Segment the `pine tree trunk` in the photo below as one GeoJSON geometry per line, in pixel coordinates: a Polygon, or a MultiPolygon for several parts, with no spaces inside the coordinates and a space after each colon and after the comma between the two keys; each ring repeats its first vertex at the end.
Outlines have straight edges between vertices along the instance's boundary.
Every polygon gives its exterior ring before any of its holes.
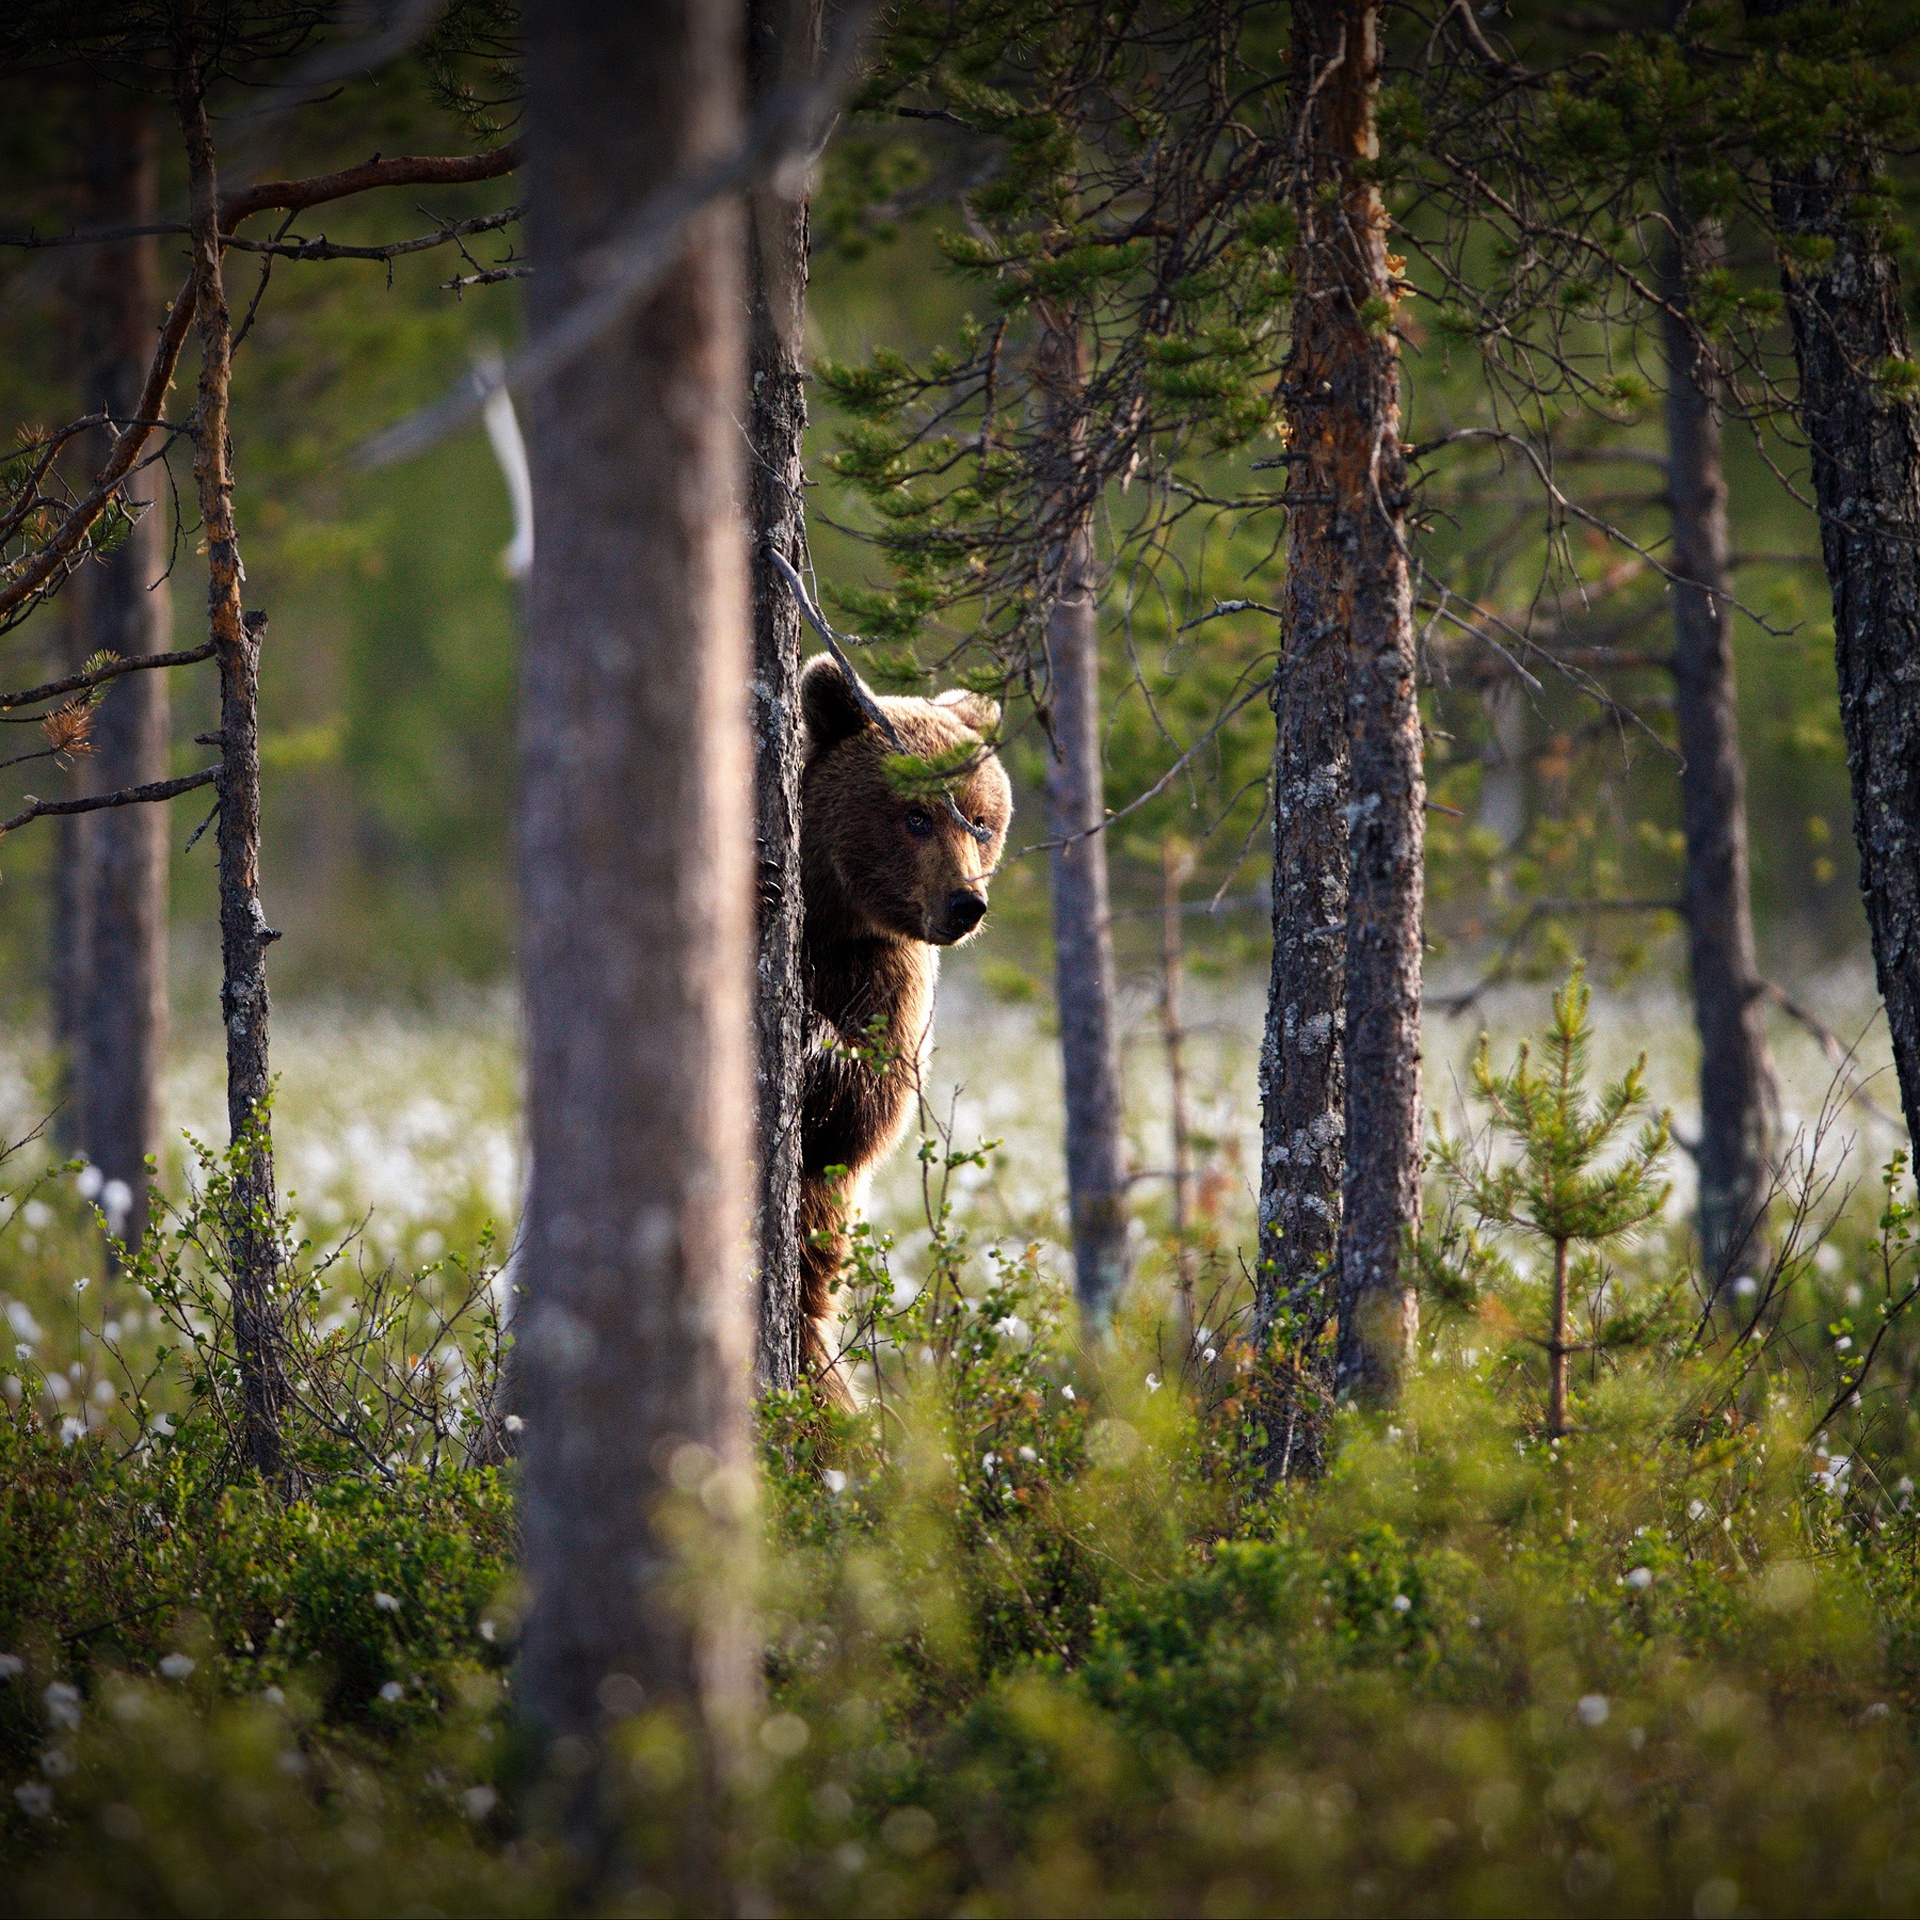
{"type": "Polygon", "coordinates": [[[1127,1185],[1106,841],[1104,792],[1095,570],[1091,531],[1083,526],[1072,534],[1062,587],[1047,624],[1056,753],[1048,768],[1049,837],[1055,841],[1051,868],[1057,1004],[1062,1046],[1068,1189],[1078,1301],[1090,1325],[1106,1322],[1129,1275],[1127,1185]]]}
{"type": "Polygon", "coordinates": [[[1818,268],[1788,262],[1783,274],[1800,380],[1799,412],[1809,448],[1824,560],[1833,598],[1837,674],[1866,914],[1908,1133],[1920,1141],[1920,406],[1882,380],[1883,369],[1911,358],[1897,265],[1876,229],[1858,222],[1850,210],[1857,195],[1878,184],[1875,158],[1863,149],[1836,149],[1803,173],[1774,176],[1774,207],[1784,233],[1831,245],[1818,268]]]}
{"type": "Polygon", "coordinates": [[[1281,663],[1275,678],[1273,948],[1261,1068],[1263,1123],[1256,1314],[1262,1336],[1283,1335],[1293,1370],[1275,1381],[1267,1414],[1269,1467],[1279,1477],[1316,1467],[1327,1380],[1319,1378],[1318,1343],[1335,1305],[1345,1121],[1345,924],[1347,919],[1349,748],[1347,713],[1349,556],[1333,507],[1345,405],[1332,386],[1350,351],[1339,230],[1318,197],[1337,174],[1332,124],[1310,89],[1341,45],[1342,21],[1304,3],[1293,8],[1291,105],[1301,128],[1301,159],[1292,184],[1297,228],[1292,344],[1282,381],[1290,463],[1281,663]]]}
{"type": "MultiPolygon", "coordinates": [[[[635,1713],[664,1713],[692,1744],[672,1902],[706,1912],[720,1899],[723,1839],[715,1802],[755,1681],[744,1607],[752,1584],[747,1412],[753,1335],[742,1275],[751,1219],[752,747],[747,709],[749,593],[740,499],[747,293],[738,210],[718,205],[695,220],[679,262],[657,293],[533,398],[531,452],[540,523],[523,662],[519,850],[533,1185],[524,1226],[524,1559],[533,1592],[519,1697],[564,1777],[571,1830],[606,1886],[620,1790],[607,1731],[635,1713]]],[[[743,11],[720,0],[658,0],[628,9],[586,0],[541,0],[528,12],[532,281],[529,322],[536,338],[595,285],[593,253],[648,194],[731,144],[741,119],[743,11]]]]}
{"type": "Polygon", "coordinates": [[[1335,335],[1320,373],[1327,384],[1333,512],[1350,592],[1346,687],[1350,761],[1345,1005],[1346,1147],[1343,1171],[1336,1390],[1372,1399],[1392,1396],[1408,1363],[1418,1312],[1402,1243],[1419,1219],[1424,812],[1425,794],[1405,516],[1407,483],[1401,447],[1398,346],[1392,327],[1395,273],[1386,256],[1387,211],[1365,170],[1378,151],[1373,119],[1381,56],[1378,0],[1343,0],[1325,10],[1345,35],[1341,57],[1327,74],[1319,108],[1337,195],[1328,248],[1340,271],[1331,320],[1335,335]]]}
{"type": "Polygon", "coordinates": [[[1172,1208],[1178,1288],[1181,1300],[1184,1332],[1190,1339],[1195,1325],[1194,1296],[1197,1262],[1192,1242],[1193,1220],[1192,1110],[1186,1062],[1183,1005],[1183,887],[1194,871],[1195,859],[1192,849],[1170,836],[1163,845],[1162,1027],[1169,1082],[1172,1208]]]}
{"type": "Polygon", "coordinates": [[[266,617],[241,613],[242,570],[234,513],[229,420],[232,329],[223,278],[215,155],[204,95],[203,50],[190,38],[200,24],[193,8],[181,8],[182,43],[176,62],[176,89],[189,169],[191,243],[202,360],[195,425],[195,476],[208,568],[209,620],[220,680],[218,861],[229,1134],[239,1152],[226,1231],[243,1402],[243,1443],[249,1461],[265,1480],[290,1492],[284,1461],[284,1422],[289,1399],[279,1318],[275,1180],[269,1119],[269,1004],[265,950],[280,935],[267,926],[260,900],[259,658],[266,617]]]}
{"type": "MultiPolygon", "coordinates": [[[[765,557],[770,544],[799,569],[805,554],[801,448],[807,420],[804,387],[804,332],[809,244],[807,201],[780,199],[770,188],[755,197],[750,224],[749,466],[747,492],[752,544],[753,650],[752,684],[759,868],[756,985],[758,1152],[757,1254],[759,1274],[757,1376],[762,1388],[791,1389],[805,1373],[806,1317],[802,1309],[799,1232],[802,1074],[808,1015],[800,860],[801,730],[797,694],[801,652],[800,610],[765,557]]],[[[810,66],[819,38],[819,1],[749,0],[748,76],[751,98],[765,98],[798,53],[810,66]],[[783,36],[796,21],[804,45],[790,50],[783,36]]]]}
{"type": "Polygon", "coordinates": [[[1675,311],[1663,315],[1671,514],[1673,537],[1675,669],[1686,860],[1684,887],[1695,1017],[1700,1043],[1699,1227],[1704,1271],[1716,1291],[1750,1255],[1763,1226],[1775,1090],[1763,1022],[1750,905],[1744,765],[1740,747],[1732,638],[1733,598],[1717,381],[1684,321],[1691,280],[1720,262],[1723,252],[1717,230],[1694,227],[1675,204],[1669,210],[1681,239],[1664,262],[1663,295],[1675,311]]]}
{"type": "MultiPolygon", "coordinates": [[[[167,810],[134,806],[71,819],[76,845],[76,994],[71,1054],[80,1150],[105,1177],[109,1224],[133,1247],[146,1226],[147,1158],[160,1148],[161,1088],[167,1032],[167,810]],[[124,1211],[111,1204],[116,1182],[129,1196],[124,1211]]],[[[126,657],[167,651],[172,627],[162,469],[155,464],[129,480],[128,499],[144,511],[126,536],[102,561],[82,569],[74,581],[76,651],[82,659],[104,649],[126,657]]],[[[83,275],[80,318],[84,411],[123,420],[133,417],[151,356],[157,297],[155,240],[144,237],[91,252],[83,275]]],[[[80,762],[83,792],[98,793],[162,781],[168,776],[170,683],[164,673],[145,671],[115,681],[95,714],[93,755],[80,762]]],[[[152,112],[145,102],[108,94],[94,108],[87,152],[87,225],[150,224],[157,213],[157,165],[152,112]]],[[[106,466],[114,436],[103,429],[87,435],[83,455],[90,473],[106,466]]]]}
{"type": "Polygon", "coordinates": [[[1078,1303],[1090,1326],[1108,1320],[1129,1273],[1127,1175],[1106,836],[1097,613],[1098,581],[1091,512],[1077,467],[1083,438],[1084,353],[1077,320],[1068,310],[1043,309],[1034,376],[1047,408],[1051,453],[1057,472],[1050,510],[1057,516],[1057,590],[1046,628],[1054,748],[1047,780],[1057,1010],[1061,1029],[1068,1192],[1078,1303]]]}

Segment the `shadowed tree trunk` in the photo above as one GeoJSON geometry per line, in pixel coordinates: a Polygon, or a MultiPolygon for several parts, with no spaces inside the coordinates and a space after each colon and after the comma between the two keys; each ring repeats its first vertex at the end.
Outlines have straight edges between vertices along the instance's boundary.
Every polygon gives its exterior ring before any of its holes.
{"type": "MultiPolygon", "coordinates": [[[[1056,980],[1062,1050],[1068,1192],[1079,1306],[1092,1325],[1106,1322],[1129,1275],[1127,1179],[1106,840],[1097,611],[1098,581],[1090,515],[1076,506],[1062,510],[1059,588],[1046,625],[1055,751],[1049,762],[1047,781],[1056,980]]],[[[1076,502],[1079,488],[1072,470],[1083,430],[1079,405],[1084,375],[1077,325],[1069,314],[1044,316],[1035,379],[1047,401],[1061,473],[1059,499],[1076,502]]]]}
{"type": "Polygon", "coordinates": [[[278,1238],[274,1228],[276,1196],[269,1118],[269,1003],[264,954],[279,933],[267,926],[260,900],[259,658],[266,620],[241,610],[242,569],[234,513],[229,422],[232,328],[223,277],[215,154],[205,99],[206,70],[197,12],[183,6],[175,67],[177,100],[188,162],[192,262],[202,363],[195,420],[195,477],[208,569],[209,622],[220,679],[218,862],[227,1095],[231,1139],[241,1150],[226,1222],[236,1344],[242,1376],[243,1442],[249,1461],[265,1480],[287,1489],[283,1452],[284,1419],[289,1400],[277,1306],[278,1238]]]}
{"type": "Polygon", "coordinates": [[[1714,374],[1684,321],[1692,278],[1720,263],[1723,251],[1718,230],[1696,227],[1676,205],[1669,207],[1679,238],[1664,260],[1663,296],[1676,311],[1663,315],[1671,514],[1673,533],[1675,668],[1685,855],[1684,893],[1695,1017],[1700,1043],[1699,1227],[1704,1273],[1716,1291],[1751,1250],[1761,1228],[1767,1193],[1775,1092],[1762,1015],[1750,904],[1744,765],[1740,747],[1732,640],[1732,585],[1718,392],[1714,374]]]}
{"type": "MultiPolygon", "coordinates": [[[[108,1224],[137,1246],[146,1221],[147,1157],[160,1150],[161,1086],[167,1031],[166,944],[167,812],[137,805],[64,820],[73,875],[69,1073],[77,1119],[73,1142],[103,1176],[108,1224]]],[[[167,651],[171,634],[163,469],[156,464],[135,475],[125,491],[144,510],[124,539],[103,560],[82,569],[71,584],[74,669],[102,649],[127,657],[167,651]]],[[[89,252],[79,280],[83,409],[123,421],[135,416],[152,352],[157,297],[155,240],[147,236],[89,252]]],[[[165,780],[169,753],[169,679],[164,673],[143,671],[114,681],[95,715],[92,755],[78,763],[83,793],[103,793],[165,780]]],[[[144,101],[109,94],[95,103],[85,159],[87,225],[149,224],[156,216],[156,149],[151,109],[144,101]]],[[[81,455],[90,474],[107,464],[114,436],[104,427],[85,436],[81,455]]]]}
{"type": "Polygon", "coordinates": [[[1315,11],[1341,35],[1318,102],[1315,136],[1328,144],[1334,193],[1323,213],[1336,285],[1327,355],[1323,362],[1336,538],[1348,571],[1347,700],[1350,763],[1345,1006],[1346,1143],[1342,1187],[1336,1391],[1375,1399],[1395,1392],[1410,1354],[1418,1313],[1402,1243],[1419,1218],[1424,785],[1405,518],[1407,484],[1401,446],[1398,343],[1393,331],[1397,267],[1387,258],[1387,213],[1366,169],[1378,152],[1373,116],[1380,69],[1380,10],[1375,0],[1343,0],[1315,11]]]}
{"type": "Polygon", "coordinates": [[[1775,214],[1785,234],[1820,243],[1820,265],[1786,263],[1784,279],[1800,381],[1800,418],[1808,442],[1825,566],[1833,598],[1837,674],[1866,914],[1908,1133],[1920,1141],[1920,412],[1907,387],[1884,376],[1912,359],[1897,265],[1878,229],[1856,213],[1855,200],[1879,184],[1877,158],[1863,145],[1838,145],[1801,173],[1775,172],[1775,214]]]}
{"type": "MultiPolygon", "coordinates": [[[[748,580],[738,500],[745,376],[744,238],[736,208],[721,205],[695,219],[679,261],[657,293],[534,397],[531,442],[540,523],[523,666],[519,851],[533,1184],[524,1230],[524,1558],[533,1590],[519,1697],[568,1794],[569,1827],[606,1884],[623,1777],[603,1743],[608,1729],[640,1712],[665,1714],[692,1743],[687,1789],[697,1802],[717,1793],[735,1733],[753,1698],[747,1407],[752,1354],[745,1272],[750,1227],[752,835],[748,580]]],[[[724,0],[658,0],[626,9],[587,0],[541,0],[528,11],[533,334],[536,338],[596,285],[593,252],[650,192],[726,148],[739,128],[744,17],[724,0]]],[[[707,1912],[722,1898],[719,1816],[709,1797],[678,1830],[678,1903],[707,1912]]]]}
{"type": "Polygon", "coordinates": [[[1335,154],[1319,113],[1308,105],[1309,88],[1343,44],[1340,25],[1312,6],[1295,6],[1292,39],[1292,105],[1304,128],[1292,196],[1297,225],[1292,344],[1282,381],[1290,462],[1281,662],[1275,677],[1273,950],[1261,1069],[1263,1128],[1256,1315],[1263,1338],[1283,1337],[1287,1372],[1273,1378],[1266,1413],[1268,1470],[1280,1478],[1317,1468],[1327,1389],[1318,1342],[1336,1303],[1332,1264],[1338,1243],[1345,1122],[1345,957],[1349,759],[1346,688],[1349,559],[1332,509],[1344,403],[1331,384],[1347,352],[1342,321],[1345,276],[1319,190],[1334,179],[1335,154]]]}
{"type": "MultiPolygon", "coordinates": [[[[757,1252],[759,1275],[757,1375],[763,1388],[790,1389],[804,1376],[807,1326],[801,1298],[799,1223],[803,1065],[808,1016],[800,861],[800,609],[765,557],[771,544],[799,570],[805,553],[801,455],[805,427],[804,330],[809,241],[807,201],[784,199],[769,187],[755,197],[749,231],[750,318],[748,506],[752,537],[753,711],[759,865],[756,987],[758,1144],[757,1252]]],[[[795,65],[810,66],[819,41],[819,0],[749,0],[748,87],[756,103],[795,65]]]]}

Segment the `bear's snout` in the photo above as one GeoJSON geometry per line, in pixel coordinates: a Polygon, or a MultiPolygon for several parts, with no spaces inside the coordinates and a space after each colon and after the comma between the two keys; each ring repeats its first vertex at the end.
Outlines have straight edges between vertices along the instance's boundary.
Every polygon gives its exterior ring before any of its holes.
{"type": "Polygon", "coordinates": [[[952,891],[946,899],[942,931],[945,943],[954,943],[963,939],[977,927],[987,912],[987,900],[983,893],[968,887],[952,891]]]}

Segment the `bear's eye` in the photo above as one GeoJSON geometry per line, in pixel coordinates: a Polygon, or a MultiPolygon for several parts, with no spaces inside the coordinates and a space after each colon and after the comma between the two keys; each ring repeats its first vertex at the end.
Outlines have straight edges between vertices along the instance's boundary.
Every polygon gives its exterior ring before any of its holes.
{"type": "Polygon", "coordinates": [[[930,815],[923,809],[915,808],[908,811],[904,817],[904,823],[910,833],[917,837],[927,837],[932,831],[933,823],[930,815]]]}

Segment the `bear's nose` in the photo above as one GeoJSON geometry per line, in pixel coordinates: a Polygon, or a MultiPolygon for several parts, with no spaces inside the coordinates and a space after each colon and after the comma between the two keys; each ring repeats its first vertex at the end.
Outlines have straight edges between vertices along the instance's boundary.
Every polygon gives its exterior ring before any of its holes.
{"type": "Polygon", "coordinates": [[[987,913],[987,901],[983,895],[970,889],[959,889],[950,894],[947,903],[947,919],[958,935],[973,930],[987,913]]]}

